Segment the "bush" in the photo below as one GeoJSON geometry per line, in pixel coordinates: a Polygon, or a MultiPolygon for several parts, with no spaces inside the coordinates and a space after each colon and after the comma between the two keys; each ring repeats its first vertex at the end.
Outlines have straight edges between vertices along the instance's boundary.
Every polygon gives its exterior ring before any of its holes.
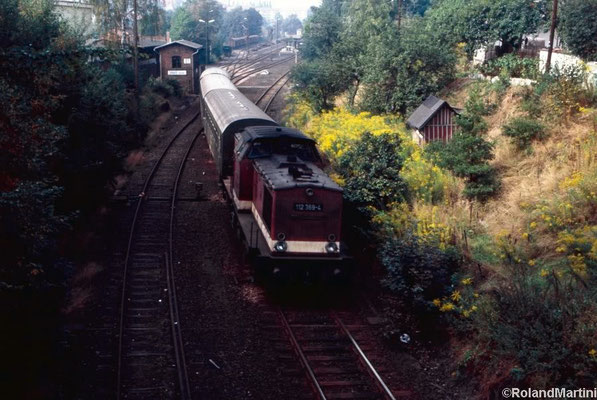
{"type": "Polygon", "coordinates": [[[179,98],[183,96],[183,90],[181,85],[179,81],[172,79],[168,79],[164,82],[171,87],[173,96],[179,97],[179,98]]]}
{"type": "Polygon", "coordinates": [[[400,174],[405,159],[401,153],[401,140],[398,134],[387,133],[374,135],[366,131],[357,143],[340,156],[337,167],[338,172],[342,176],[345,183],[345,198],[359,206],[373,206],[378,209],[385,209],[390,203],[403,201],[407,198],[408,188],[400,174]]]}
{"type": "Polygon", "coordinates": [[[532,141],[537,140],[541,140],[546,137],[545,128],[540,122],[534,119],[526,117],[517,117],[502,127],[503,134],[511,138],[512,142],[516,145],[519,150],[524,150],[528,149],[532,141]]]}
{"type": "Polygon", "coordinates": [[[579,67],[574,67],[556,68],[552,69],[549,75],[545,77],[546,93],[551,103],[550,106],[556,110],[554,117],[564,118],[576,114],[579,110],[581,106],[588,105],[594,100],[594,89],[586,87],[586,81],[587,77],[585,71],[579,67]]]}
{"type": "Polygon", "coordinates": [[[157,79],[151,76],[147,82],[146,87],[153,92],[165,98],[171,97],[174,93],[173,86],[168,83],[168,81],[164,81],[160,79],[157,79]]]}
{"type": "Polygon", "coordinates": [[[523,58],[513,54],[508,54],[498,58],[488,61],[480,67],[481,72],[486,75],[495,76],[505,75],[509,77],[532,79],[537,79],[539,75],[539,70],[538,59],[530,58],[523,58]]]}
{"type": "Polygon", "coordinates": [[[379,258],[387,271],[387,276],[384,281],[385,285],[391,290],[402,297],[413,309],[413,313],[432,310],[432,300],[447,295],[452,275],[457,269],[459,258],[457,252],[451,248],[443,250],[435,245],[426,243],[411,232],[401,237],[387,238],[381,246],[379,258]]]}
{"type": "MultiPolygon", "coordinates": [[[[597,330],[597,321],[594,316],[595,304],[594,293],[575,286],[568,286],[554,274],[538,280],[527,273],[524,267],[511,270],[511,280],[495,289],[494,296],[479,308],[479,313],[473,314],[474,324],[482,339],[487,340],[486,348],[490,359],[513,360],[515,366],[508,371],[498,371],[498,375],[506,376],[501,386],[530,384],[541,387],[567,386],[578,387],[592,384],[597,377],[595,368],[594,341],[597,330]]],[[[486,356],[478,361],[486,364],[486,356]]]]}

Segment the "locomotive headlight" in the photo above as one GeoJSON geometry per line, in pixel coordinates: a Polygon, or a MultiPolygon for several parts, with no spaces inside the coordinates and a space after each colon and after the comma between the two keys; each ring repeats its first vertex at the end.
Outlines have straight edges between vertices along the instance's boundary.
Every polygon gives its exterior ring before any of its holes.
{"type": "Polygon", "coordinates": [[[330,242],[326,244],[325,248],[326,252],[331,253],[336,253],[340,250],[335,242],[330,242]]]}
{"type": "Polygon", "coordinates": [[[284,241],[279,241],[275,244],[274,249],[275,251],[280,252],[285,252],[287,249],[287,243],[284,241]]]}

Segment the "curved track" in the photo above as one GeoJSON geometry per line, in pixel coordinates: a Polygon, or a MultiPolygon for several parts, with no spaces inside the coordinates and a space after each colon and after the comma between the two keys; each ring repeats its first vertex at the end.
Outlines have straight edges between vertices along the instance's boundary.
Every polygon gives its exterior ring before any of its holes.
{"type": "Polygon", "coordinates": [[[288,82],[290,79],[289,75],[291,71],[288,71],[275,81],[270,87],[265,90],[255,102],[255,104],[261,108],[266,112],[268,111],[272,103],[282,89],[288,82]]]}
{"type": "Polygon", "coordinates": [[[201,131],[193,134],[189,128],[199,115],[199,112],[175,134],[161,154],[148,175],[138,199],[129,235],[123,273],[120,313],[116,399],[180,398],[185,399],[191,398],[177,304],[173,264],[173,224],[178,184],[188,155],[201,131]]]}

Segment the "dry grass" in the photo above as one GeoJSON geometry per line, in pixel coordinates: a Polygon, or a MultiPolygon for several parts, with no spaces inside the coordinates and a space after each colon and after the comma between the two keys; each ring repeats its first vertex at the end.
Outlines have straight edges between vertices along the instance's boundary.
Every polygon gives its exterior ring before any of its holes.
{"type": "Polygon", "coordinates": [[[544,142],[532,144],[532,153],[527,154],[518,150],[501,132],[502,125],[520,114],[520,98],[515,87],[507,91],[496,113],[486,119],[490,128],[487,136],[495,142],[495,158],[492,163],[499,170],[502,181],[502,190],[499,196],[489,202],[480,213],[480,222],[487,227],[489,233],[494,234],[505,230],[515,232],[521,230],[527,219],[527,212],[521,209],[521,204],[531,204],[556,194],[559,182],[581,168],[582,151],[579,144],[586,140],[593,128],[591,117],[580,116],[567,124],[550,127],[549,136],[544,142]]]}

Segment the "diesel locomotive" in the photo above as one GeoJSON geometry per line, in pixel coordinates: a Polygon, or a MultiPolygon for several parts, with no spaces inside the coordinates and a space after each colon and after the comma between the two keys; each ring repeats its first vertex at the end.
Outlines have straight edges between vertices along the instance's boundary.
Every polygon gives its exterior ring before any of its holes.
{"type": "Polygon", "coordinates": [[[297,130],[281,126],[245,97],[234,85],[225,71],[218,68],[207,68],[201,76],[201,103],[203,123],[208,144],[225,189],[233,208],[233,223],[244,244],[249,259],[260,272],[304,272],[335,275],[349,273],[350,259],[341,240],[342,200],[342,189],[322,170],[323,164],[314,140],[297,130]]]}

